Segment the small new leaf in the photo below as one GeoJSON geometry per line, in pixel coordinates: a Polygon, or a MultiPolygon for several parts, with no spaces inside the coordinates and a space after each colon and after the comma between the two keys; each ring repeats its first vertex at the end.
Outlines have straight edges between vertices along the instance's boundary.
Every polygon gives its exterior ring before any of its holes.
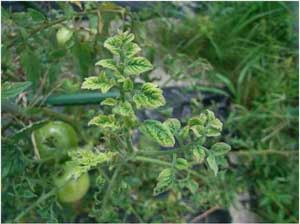
{"type": "Polygon", "coordinates": [[[110,69],[114,71],[118,71],[117,65],[116,64],[114,60],[112,59],[104,59],[99,61],[94,65],[98,66],[102,66],[102,67],[110,69]]]}
{"type": "Polygon", "coordinates": [[[85,78],[84,82],[83,82],[81,87],[82,89],[86,89],[93,90],[100,89],[102,93],[105,93],[114,86],[115,83],[114,80],[107,78],[106,74],[103,72],[101,72],[99,76],[96,76],[85,78]]]}
{"type": "Polygon", "coordinates": [[[181,124],[179,120],[175,118],[170,118],[166,120],[163,124],[167,126],[168,126],[172,133],[173,134],[175,135],[179,130],[181,126],[181,124]]]}
{"type": "Polygon", "coordinates": [[[130,60],[129,61],[127,65],[124,70],[125,74],[130,75],[136,75],[153,69],[153,68],[152,64],[145,58],[143,57],[135,57],[130,60]]]}
{"type": "Polygon", "coordinates": [[[142,87],[140,92],[136,93],[133,97],[133,100],[136,104],[137,108],[143,108],[154,109],[161,106],[165,104],[165,99],[162,93],[163,93],[161,89],[158,88],[155,84],[151,83],[144,83],[142,87]]]}
{"type": "Polygon", "coordinates": [[[154,120],[146,120],[140,128],[141,132],[154,140],[162,146],[165,147],[172,147],[175,145],[175,141],[174,137],[171,132],[169,128],[165,125],[158,121],[154,120]]]}
{"type": "Polygon", "coordinates": [[[207,162],[210,168],[211,169],[212,169],[215,175],[216,176],[217,176],[218,170],[218,166],[216,162],[215,156],[212,154],[210,154],[207,158],[207,162]]]}
{"type": "Polygon", "coordinates": [[[122,47],[124,45],[130,44],[129,43],[134,40],[134,35],[130,33],[126,32],[122,33],[121,33],[107,39],[104,43],[104,47],[108,49],[112,53],[116,55],[119,55],[122,47]]]}
{"type": "Polygon", "coordinates": [[[226,154],[231,150],[231,146],[223,142],[218,142],[220,143],[216,143],[211,147],[211,151],[212,150],[214,155],[217,156],[221,156],[226,154]]]}

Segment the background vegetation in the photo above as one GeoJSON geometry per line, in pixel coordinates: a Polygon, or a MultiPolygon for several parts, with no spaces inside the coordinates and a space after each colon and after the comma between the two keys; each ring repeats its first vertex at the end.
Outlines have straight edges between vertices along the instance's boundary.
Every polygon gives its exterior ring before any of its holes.
{"type": "MultiPolygon", "coordinates": [[[[22,214],[22,222],[42,221],[49,222],[76,221],[107,221],[114,222],[131,221],[160,222],[189,220],[188,215],[194,216],[214,206],[229,208],[238,192],[250,192],[251,210],[257,213],[264,222],[299,222],[298,195],[298,178],[299,174],[298,159],[298,128],[299,100],[297,4],[281,2],[224,3],[220,2],[176,3],[137,3],[131,8],[110,3],[81,3],[30,4],[18,12],[12,12],[8,5],[1,9],[2,29],[1,65],[2,79],[2,91],[6,81],[16,82],[27,81],[32,85],[26,88],[28,94],[18,94],[5,102],[6,92],[2,93],[2,222],[13,221],[22,214]],[[47,166],[34,159],[30,133],[48,119],[57,119],[71,123],[80,134],[82,143],[88,135],[97,137],[99,133],[93,129],[86,129],[87,120],[98,111],[98,106],[68,106],[70,99],[47,98],[52,95],[77,93],[84,77],[95,75],[94,65],[99,59],[107,58],[108,52],[103,49],[103,41],[118,29],[132,31],[147,58],[151,59],[154,66],[161,68],[158,78],[149,73],[144,74],[145,80],[156,81],[163,87],[172,84],[180,86],[180,93],[195,93],[189,103],[189,115],[181,114],[183,118],[198,114],[207,108],[214,110],[224,123],[224,140],[233,147],[217,179],[208,173],[200,173],[208,177],[209,187],[201,187],[192,197],[188,194],[180,198],[170,194],[154,200],[146,189],[140,187],[137,194],[141,197],[133,206],[133,200],[115,196],[111,204],[119,209],[103,208],[97,204],[97,197],[102,194],[97,184],[93,183],[81,206],[75,205],[65,208],[53,196],[41,201],[44,195],[51,191],[52,185],[47,166]],[[63,46],[57,42],[56,33],[63,26],[73,30],[72,37],[63,46]],[[52,104],[63,104],[65,107],[53,107],[52,104]],[[35,209],[25,210],[33,204],[35,209]],[[103,212],[101,219],[96,216],[103,212]]],[[[142,169],[137,169],[137,177],[149,175],[150,186],[156,177],[151,174],[155,168],[140,165],[142,169]]],[[[132,178],[126,182],[141,187],[141,178],[132,178]]],[[[160,113],[167,114],[176,107],[171,104],[160,113]]],[[[75,103],[81,99],[75,94],[75,103]]],[[[125,192],[129,189],[118,189],[125,192]]]]}

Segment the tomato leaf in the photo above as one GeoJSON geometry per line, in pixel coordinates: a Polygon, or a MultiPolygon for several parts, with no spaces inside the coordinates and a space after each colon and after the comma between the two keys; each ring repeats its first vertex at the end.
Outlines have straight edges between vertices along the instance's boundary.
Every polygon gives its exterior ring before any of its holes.
{"type": "Polygon", "coordinates": [[[153,67],[151,63],[146,58],[142,57],[133,57],[128,63],[124,70],[125,74],[130,75],[136,75],[153,69],[153,67]]]}
{"type": "Polygon", "coordinates": [[[165,125],[158,121],[154,120],[146,120],[140,128],[141,132],[154,140],[162,146],[167,147],[171,147],[175,145],[175,141],[174,137],[171,132],[169,128],[165,125]]]}
{"type": "Polygon", "coordinates": [[[92,90],[100,89],[102,93],[105,93],[114,86],[115,83],[114,80],[107,78],[106,74],[105,72],[101,72],[99,76],[96,76],[85,78],[85,80],[82,84],[81,88],[83,89],[87,89],[92,90]]]}
{"type": "Polygon", "coordinates": [[[165,99],[162,93],[162,90],[158,88],[155,84],[151,83],[144,83],[140,91],[136,93],[133,97],[133,100],[136,104],[137,108],[146,108],[153,109],[161,106],[165,104],[165,99]]]}

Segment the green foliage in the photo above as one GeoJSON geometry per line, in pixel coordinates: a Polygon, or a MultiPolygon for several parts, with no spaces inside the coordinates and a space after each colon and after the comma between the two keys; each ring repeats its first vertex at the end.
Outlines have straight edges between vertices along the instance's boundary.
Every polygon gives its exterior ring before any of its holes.
{"type": "Polygon", "coordinates": [[[1,93],[2,100],[8,100],[14,98],[19,95],[19,94],[23,92],[31,86],[31,82],[25,81],[27,82],[4,82],[2,86],[1,93]]]}
{"type": "MultiPolygon", "coordinates": [[[[265,222],[298,222],[298,159],[296,155],[298,148],[298,79],[296,42],[296,6],[292,3],[259,2],[239,3],[204,2],[196,3],[159,3],[136,12],[131,12],[113,3],[81,2],[69,3],[59,2],[59,10],[47,10],[47,15],[36,7],[23,12],[13,12],[1,8],[3,46],[1,47],[2,99],[12,99],[25,91],[15,102],[18,110],[2,107],[2,222],[139,222],[143,223],[190,222],[190,217],[217,205],[227,209],[237,193],[250,190],[255,200],[251,207],[265,222]],[[76,130],[80,147],[70,153],[54,159],[37,159],[34,154],[39,148],[30,134],[51,119],[68,121],[76,130]],[[159,83],[160,87],[178,80],[182,92],[194,90],[197,100],[191,100],[192,110],[180,121],[174,118],[178,108],[167,115],[166,100],[151,73],[153,66],[160,68],[155,71],[164,71],[171,77],[159,83]],[[61,174],[66,163],[74,166],[73,177],[87,172],[90,177],[90,188],[76,204],[63,204],[59,199],[53,178],[61,174]],[[79,91],[81,82],[84,89],[94,91],[102,105],[62,107],[58,110],[39,106],[45,102],[48,96],[79,91]],[[158,121],[139,120],[143,109],[158,109],[161,116],[158,121]],[[9,83],[21,83],[11,88],[7,98],[5,87],[9,83]],[[110,98],[103,100],[101,93],[110,98]],[[134,34],[118,30],[131,30],[134,34]],[[32,85],[25,88],[27,81],[32,85]],[[216,102],[226,98],[223,103],[216,102]],[[210,111],[217,111],[216,116],[210,111]]],[[[80,103],[84,101],[72,99],[64,104],[80,103]]],[[[154,112],[145,110],[146,115],[154,112]]]]}

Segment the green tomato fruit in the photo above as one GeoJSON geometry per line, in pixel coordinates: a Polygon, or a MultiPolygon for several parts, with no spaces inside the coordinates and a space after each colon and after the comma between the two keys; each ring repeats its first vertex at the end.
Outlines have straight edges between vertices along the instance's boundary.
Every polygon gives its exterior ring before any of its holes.
{"type": "Polygon", "coordinates": [[[67,150],[78,147],[78,137],[75,131],[72,126],[66,123],[59,121],[54,121],[48,123],[42,127],[34,131],[34,135],[37,147],[39,151],[41,158],[52,156],[59,153],[63,153],[67,150]]]}
{"type": "Polygon", "coordinates": [[[58,44],[62,46],[69,40],[70,40],[73,34],[73,33],[74,32],[69,29],[65,27],[60,28],[57,32],[56,35],[56,36],[58,44]]]}
{"type": "Polygon", "coordinates": [[[76,179],[72,179],[72,167],[68,167],[70,168],[65,169],[64,173],[60,176],[54,179],[55,185],[58,187],[60,187],[57,193],[58,198],[60,202],[66,203],[70,203],[75,202],[79,200],[86,194],[88,190],[90,185],[90,181],[88,173],[86,173],[82,175],[78,178],[76,179]]]}

